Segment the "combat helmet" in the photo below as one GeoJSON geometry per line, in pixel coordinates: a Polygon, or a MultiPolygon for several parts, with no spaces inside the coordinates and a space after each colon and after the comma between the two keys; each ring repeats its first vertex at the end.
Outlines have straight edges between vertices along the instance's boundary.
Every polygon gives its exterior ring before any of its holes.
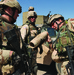
{"type": "Polygon", "coordinates": [[[35,16],[37,19],[37,13],[34,11],[29,11],[27,15],[27,18],[32,17],[30,16],[35,16]]]}
{"type": "Polygon", "coordinates": [[[29,11],[34,11],[34,7],[30,6],[28,10],[29,11]]]}
{"type": "Polygon", "coordinates": [[[8,6],[12,8],[14,8],[18,9],[19,13],[21,13],[21,7],[17,0],[2,0],[1,2],[0,0],[0,5],[4,6],[2,5],[8,6]]]}
{"type": "Polygon", "coordinates": [[[58,18],[62,18],[64,21],[64,17],[62,15],[58,14],[53,14],[55,15],[51,15],[48,20],[48,24],[51,24],[53,20],[57,19],[58,18]]]}

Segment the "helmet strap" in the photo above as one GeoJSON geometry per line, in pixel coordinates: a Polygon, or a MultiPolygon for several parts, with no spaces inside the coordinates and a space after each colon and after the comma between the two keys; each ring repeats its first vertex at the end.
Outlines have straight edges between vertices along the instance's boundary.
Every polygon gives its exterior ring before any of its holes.
{"type": "Polygon", "coordinates": [[[13,22],[12,23],[16,21],[13,17],[14,17],[15,12],[15,8],[11,9],[14,11],[12,16],[7,13],[3,10],[2,10],[1,14],[5,14],[12,18],[13,22]]]}
{"type": "Polygon", "coordinates": [[[15,22],[15,19],[13,18],[14,17],[5,12],[2,12],[7,15],[13,19],[13,22],[15,22]]]}
{"type": "Polygon", "coordinates": [[[11,9],[14,11],[12,16],[16,15],[15,14],[16,9],[15,8],[11,9]]]}
{"type": "Polygon", "coordinates": [[[64,22],[64,20],[59,24],[55,21],[57,25],[57,31],[59,31],[59,25],[64,22]]]}

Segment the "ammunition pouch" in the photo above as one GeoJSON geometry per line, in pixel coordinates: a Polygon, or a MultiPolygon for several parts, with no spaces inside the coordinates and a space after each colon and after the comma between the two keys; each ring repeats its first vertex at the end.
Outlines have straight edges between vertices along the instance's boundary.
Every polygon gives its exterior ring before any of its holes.
{"type": "MultiPolygon", "coordinates": [[[[70,46],[66,46],[65,49],[66,47],[66,51],[63,52],[62,50],[59,54],[58,52],[58,56],[64,56],[64,57],[68,56],[69,53],[70,59],[74,60],[74,47],[70,46]],[[67,50],[68,50],[68,51],[67,52],[67,50]]],[[[65,59],[70,60],[68,58],[65,59]]]]}
{"type": "Polygon", "coordinates": [[[69,59],[74,60],[74,44],[72,48],[72,46],[66,46],[66,49],[68,56],[69,59]],[[69,58],[69,56],[70,56],[70,57],[69,58]]]}

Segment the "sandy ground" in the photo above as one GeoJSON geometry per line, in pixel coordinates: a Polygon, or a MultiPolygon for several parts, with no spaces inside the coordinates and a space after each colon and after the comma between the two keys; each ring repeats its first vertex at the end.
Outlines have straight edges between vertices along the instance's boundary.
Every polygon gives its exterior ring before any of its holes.
{"type": "Polygon", "coordinates": [[[42,75],[46,73],[45,71],[38,70],[37,75],[42,75]]]}

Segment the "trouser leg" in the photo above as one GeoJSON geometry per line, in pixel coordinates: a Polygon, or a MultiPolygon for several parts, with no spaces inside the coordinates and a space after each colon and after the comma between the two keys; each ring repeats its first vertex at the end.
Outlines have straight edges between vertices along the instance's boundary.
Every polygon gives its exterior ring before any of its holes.
{"type": "Polygon", "coordinates": [[[38,66],[37,65],[36,60],[33,60],[32,65],[32,75],[37,75],[38,66]]]}
{"type": "Polygon", "coordinates": [[[36,60],[37,54],[37,53],[36,51],[33,55],[32,62],[32,75],[37,75],[37,72],[38,68],[36,60]]]}

